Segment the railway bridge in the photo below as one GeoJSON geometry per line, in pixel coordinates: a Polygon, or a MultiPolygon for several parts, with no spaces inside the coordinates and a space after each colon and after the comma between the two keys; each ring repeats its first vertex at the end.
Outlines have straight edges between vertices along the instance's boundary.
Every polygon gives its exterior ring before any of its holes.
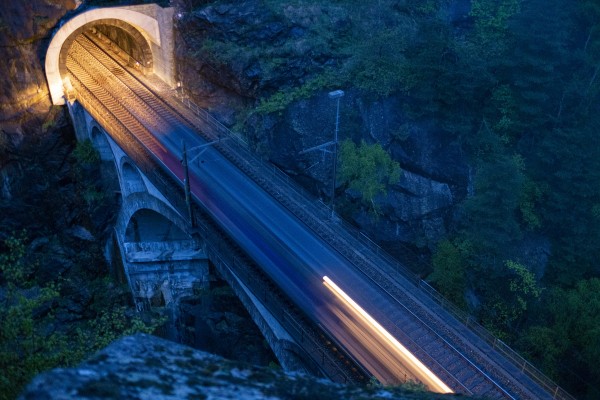
{"type": "Polygon", "coordinates": [[[115,230],[115,238],[131,289],[139,307],[156,300],[174,308],[178,299],[205,284],[211,267],[227,280],[250,313],[285,369],[307,371],[343,382],[365,383],[373,376],[386,385],[412,380],[423,383],[430,390],[443,393],[456,392],[497,399],[546,399],[571,397],[503,344],[438,296],[426,283],[416,278],[351,227],[330,220],[328,208],[304,193],[281,172],[263,163],[249,151],[244,141],[186,98],[176,87],[173,25],[174,9],[151,5],[84,9],[57,28],[46,54],[46,74],[54,104],[67,104],[79,139],[90,139],[100,151],[102,159],[116,166],[122,200],[115,230]]]}

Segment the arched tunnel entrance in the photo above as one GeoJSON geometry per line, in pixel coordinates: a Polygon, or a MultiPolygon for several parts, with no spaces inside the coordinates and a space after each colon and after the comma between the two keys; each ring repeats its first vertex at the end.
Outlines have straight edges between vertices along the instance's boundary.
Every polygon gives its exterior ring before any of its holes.
{"type": "MultiPolygon", "coordinates": [[[[152,51],[149,44],[140,32],[134,27],[122,21],[115,19],[102,19],[85,25],[74,31],[65,41],[62,47],[59,58],[59,72],[68,95],[70,94],[72,79],[78,80],[80,74],[68,68],[69,59],[72,65],[86,66],[93,65],[100,65],[95,59],[101,53],[103,58],[107,55],[123,67],[128,67],[129,71],[135,74],[147,75],[153,71],[152,51]]],[[[112,72],[116,74],[119,72],[111,68],[112,72]]]]}
{"type": "Polygon", "coordinates": [[[125,62],[129,67],[137,67],[144,73],[150,73],[153,69],[153,65],[152,52],[148,43],[141,33],[137,29],[122,21],[114,19],[100,20],[90,25],[87,31],[90,35],[95,37],[109,46],[113,52],[125,62]]]}
{"type": "Polygon", "coordinates": [[[133,68],[144,74],[155,74],[172,87],[175,82],[175,68],[173,64],[173,8],[162,8],[154,3],[149,5],[100,8],[86,11],[66,21],[54,35],[46,53],[45,68],[53,104],[60,105],[65,103],[65,84],[68,88],[66,61],[74,41],[83,34],[100,44],[124,65],[133,68]]]}

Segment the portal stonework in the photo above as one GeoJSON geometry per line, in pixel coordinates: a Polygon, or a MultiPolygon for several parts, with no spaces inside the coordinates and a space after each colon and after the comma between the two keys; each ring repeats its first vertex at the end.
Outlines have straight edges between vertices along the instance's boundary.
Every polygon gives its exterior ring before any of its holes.
{"type": "MultiPolygon", "coordinates": [[[[148,72],[152,72],[158,76],[170,85],[175,86],[174,46],[173,37],[173,8],[163,8],[155,4],[148,5],[98,8],[82,12],[63,24],[53,37],[46,54],[45,71],[53,105],[65,105],[63,80],[64,70],[64,60],[70,44],[75,37],[85,29],[98,25],[105,26],[113,26],[128,33],[137,44],[138,48],[137,53],[148,72]]],[[[102,29],[96,30],[102,33],[102,29]]]]}

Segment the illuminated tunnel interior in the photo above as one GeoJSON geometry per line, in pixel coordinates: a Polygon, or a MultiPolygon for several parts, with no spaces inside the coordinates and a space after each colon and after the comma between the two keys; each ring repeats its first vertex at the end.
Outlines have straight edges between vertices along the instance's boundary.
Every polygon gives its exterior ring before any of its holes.
{"type": "Polygon", "coordinates": [[[100,45],[123,64],[136,70],[143,74],[147,74],[153,71],[153,58],[151,48],[145,37],[133,26],[123,21],[115,19],[101,19],[85,25],[74,31],[64,43],[62,47],[59,59],[59,68],[61,77],[68,77],[66,65],[67,56],[71,48],[72,43],[81,35],[85,35],[90,39],[100,45]]]}

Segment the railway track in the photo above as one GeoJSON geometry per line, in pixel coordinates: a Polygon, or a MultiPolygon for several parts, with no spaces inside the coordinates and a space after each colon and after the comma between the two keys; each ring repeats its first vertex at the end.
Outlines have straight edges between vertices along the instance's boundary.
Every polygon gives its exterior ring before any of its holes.
{"type": "MultiPolygon", "coordinates": [[[[119,125],[129,131],[146,150],[157,155],[167,151],[153,135],[175,129],[186,119],[172,110],[145,86],[130,75],[119,66],[114,65],[115,60],[98,48],[88,39],[75,41],[67,57],[67,68],[74,88],[84,94],[87,99],[84,104],[101,108],[119,121],[119,125]],[[143,119],[151,117],[157,120],[149,124],[143,119]],[[93,97],[98,101],[94,104],[89,97],[93,97]]],[[[232,279],[231,265],[243,265],[237,271],[260,287],[260,299],[266,304],[276,305],[275,313],[294,330],[299,333],[298,342],[310,346],[310,350],[321,362],[321,367],[340,382],[357,383],[367,383],[369,375],[346,354],[337,347],[331,338],[327,337],[295,307],[291,302],[237,246],[203,211],[196,208],[195,218],[200,219],[202,227],[206,230],[205,239],[210,245],[208,250],[212,253],[221,274],[232,279]]],[[[181,191],[167,184],[169,190],[181,191]]],[[[166,180],[160,180],[166,184],[166,180]]]]}
{"type": "MultiPolygon", "coordinates": [[[[454,390],[464,393],[500,399],[534,399],[538,398],[523,387],[510,382],[511,378],[478,349],[471,345],[455,331],[447,327],[438,317],[427,310],[423,304],[390,279],[370,258],[358,253],[331,230],[324,228],[322,222],[301,205],[299,199],[291,197],[262,176],[255,165],[243,159],[228,146],[216,146],[224,155],[264,188],[276,199],[300,218],[317,234],[338,251],[394,301],[392,308],[389,303],[370,306],[371,312],[381,324],[399,339],[437,375],[449,383],[454,390]]],[[[67,59],[67,67],[76,89],[80,87],[93,93],[138,139],[147,149],[158,154],[168,151],[156,138],[183,124],[190,125],[186,118],[163,101],[94,43],[89,37],[81,36],[74,42],[67,59]]]]}

